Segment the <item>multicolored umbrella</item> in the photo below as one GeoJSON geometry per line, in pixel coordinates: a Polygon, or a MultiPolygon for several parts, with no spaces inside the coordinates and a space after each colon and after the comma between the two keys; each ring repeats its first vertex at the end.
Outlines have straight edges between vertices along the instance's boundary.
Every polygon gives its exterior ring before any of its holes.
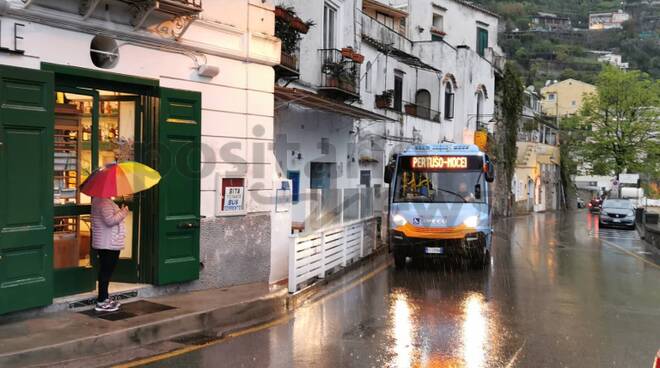
{"type": "Polygon", "coordinates": [[[81,184],[80,188],[81,192],[94,197],[108,198],[128,195],[148,189],[157,184],[161,178],[160,174],[155,170],[143,164],[130,161],[124,162],[112,163],[96,170],[81,184]]]}

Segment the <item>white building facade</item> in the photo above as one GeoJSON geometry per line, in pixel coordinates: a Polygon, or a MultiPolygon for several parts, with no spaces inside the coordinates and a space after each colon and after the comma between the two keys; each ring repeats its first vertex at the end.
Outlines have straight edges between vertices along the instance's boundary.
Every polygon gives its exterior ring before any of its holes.
{"type": "MultiPolygon", "coordinates": [[[[382,179],[384,166],[393,154],[410,144],[450,142],[473,143],[475,130],[486,127],[493,117],[495,74],[503,62],[497,42],[498,16],[488,11],[461,0],[433,0],[397,1],[363,0],[355,2],[340,0],[314,1],[282,0],[275,4],[296,13],[283,15],[287,23],[312,21],[313,25],[301,33],[298,47],[283,47],[287,64],[276,67],[275,137],[276,175],[291,180],[293,202],[290,221],[293,231],[306,232],[332,225],[354,211],[348,207],[365,205],[369,216],[380,216],[387,192],[382,179]]],[[[284,249],[284,238],[273,241],[273,248],[284,249]]],[[[360,208],[358,217],[364,217],[364,208],[360,208]]]]}
{"type": "Polygon", "coordinates": [[[367,136],[372,141],[374,136],[381,138],[376,147],[383,147],[384,160],[397,151],[400,144],[453,142],[458,143],[473,143],[474,132],[493,119],[495,74],[502,59],[497,57],[501,52],[497,43],[498,18],[495,14],[466,2],[450,0],[444,1],[426,1],[394,2],[390,8],[379,2],[364,2],[362,14],[362,51],[365,56],[365,69],[362,75],[362,87],[361,100],[363,108],[391,117],[399,123],[375,125],[368,122],[360,129],[362,143],[367,136]],[[390,9],[390,17],[394,17],[397,11],[405,12],[405,28],[392,29],[373,15],[382,16],[390,9]],[[388,91],[392,94],[392,103],[384,108],[379,108],[375,100],[388,91]]]}
{"type": "Polygon", "coordinates": [[[3,2],[1,20],[0,80],[5,108],[0,119],[0,135],[3,139],[0,166],[3,194],[22,199],[23,203],[1,201],[2,232],[12,231],[16,236],[0,238],[0,268],[14,272],[4,272],[0,283],[13,288],[0,287],[0,313],[50,305],[54,299],[95,289],[95,252],[90,251],[89,198],[77,190],[81,182],[96,168],[117,160],[135,160],[159,169],[163,180],[152,190],[124,199],[132,211],[126,222],[128,235],[114,280],[159,286],[152,293],[166,293],[170,284],[178,291],[266,281],[270,279],[274,157],[270,149],[273,139],[273,65],[279,64],[280,40],[274,37],[274,6],[272,1],[239,0],[213,1],[191,0],[166,0],[143,3],[144,7],[125,1],[9,1],[3,2]],[[38,175],[19,171],[29,161],[38,175]],[[31,187],[16,184],[28,180],[31,187]]]}
{"type": "Polygon", "coordinates": [[[630,19],[630,15],[622,10],[614,12],[589,13],[589,29],[592,30],[621,29],[624,22],[630,19]]]}

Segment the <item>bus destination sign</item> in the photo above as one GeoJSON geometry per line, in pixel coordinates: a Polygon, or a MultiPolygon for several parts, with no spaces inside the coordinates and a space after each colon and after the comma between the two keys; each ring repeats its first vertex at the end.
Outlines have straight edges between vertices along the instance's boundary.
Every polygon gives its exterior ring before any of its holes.
{"type": "Polygon", "coordinates": [[[464,156],[416,156],[411,158],[411,168],[414,170],[424,170],[467,169],[468,167],[468,157],[464,156]]]}

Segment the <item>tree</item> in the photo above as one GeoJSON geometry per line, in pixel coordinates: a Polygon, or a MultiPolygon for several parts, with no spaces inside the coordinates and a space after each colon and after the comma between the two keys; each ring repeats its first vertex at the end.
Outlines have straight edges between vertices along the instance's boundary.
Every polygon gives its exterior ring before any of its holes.
{"type": "Polygon", "coordinates": [[[583,155],[600,174],[618,174],[624,172],[658,173],[658,133],[660,129],[658,118],[660,111],[660,82],[652,80],[648,75],[637,71],[624,72],[612,66],[606,66],[598,76],[596,93],[586,96],[579,112],[580,124],[588,133],[581,150],[583,155]]]}
{"type": "Polygon", "coordinates": [[[569,116],[562,119],[559,125],[560,159],[560,177],[564,191],[564,199],[566,204],[566,208],[576,208],[575,199],[576,201],[576,195],[571,176],[578,174],[578,162],[580,159],[579,154],[580,148],[585,139],[587,132],[583,129],[578,116],[569,116]]]}
{"type": "Polygon", "coordinates": [[[489,149],[489,154],[495,158],[497,194],[495,198],[495,207],[498,214],[509,215],[511,210],[511,184],[515,169],[517,150],[516,143],[517,139],[518,125],[522,112],[524,89],[518,72],[512,62],[507,62],[501,79],[496,89],[498,104],[498,117],[496,127],[495,142],[489,149]]]}
{"type": "Polygon", "coordinates": [[[524,88],[518,73],[511,63],[507,63],[504,72],[502,86],[503,91],[502,106],[502,115],[504,127],[504,133],[505,145],[503,148],[503,158],[506,165],[505,171],[507,182],[511,182],[514,174],[517,151],[516,145],[518,129],[518,125],[522,112],[524,92],[524,88]]]}
{"type": "Polygon", "coordinates": [[[560,75],[560,80],[571,79],[577,79],[578,75],[578,74],[574,69],[570,68],[563,69],[560,75]]]}

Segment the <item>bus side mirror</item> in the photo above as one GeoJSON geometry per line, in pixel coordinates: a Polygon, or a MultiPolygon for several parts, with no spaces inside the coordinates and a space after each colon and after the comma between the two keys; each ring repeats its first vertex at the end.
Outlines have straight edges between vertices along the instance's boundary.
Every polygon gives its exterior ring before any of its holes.
{"type": "Polygon", "coordinates": [[[385,183],[390,184],[391,182],[392,177],[394,169],[394,166],[391,164],[385,165],[384,178],[385,183]]]}
{"type": "Polygon", "coordinates": [[[494,181],[495,177],[494,168],[494,164],[493,166],[492,162],[488,162],[487,165],[485,176],[486,181],[489,182],[489,183],[494,181]]]}

